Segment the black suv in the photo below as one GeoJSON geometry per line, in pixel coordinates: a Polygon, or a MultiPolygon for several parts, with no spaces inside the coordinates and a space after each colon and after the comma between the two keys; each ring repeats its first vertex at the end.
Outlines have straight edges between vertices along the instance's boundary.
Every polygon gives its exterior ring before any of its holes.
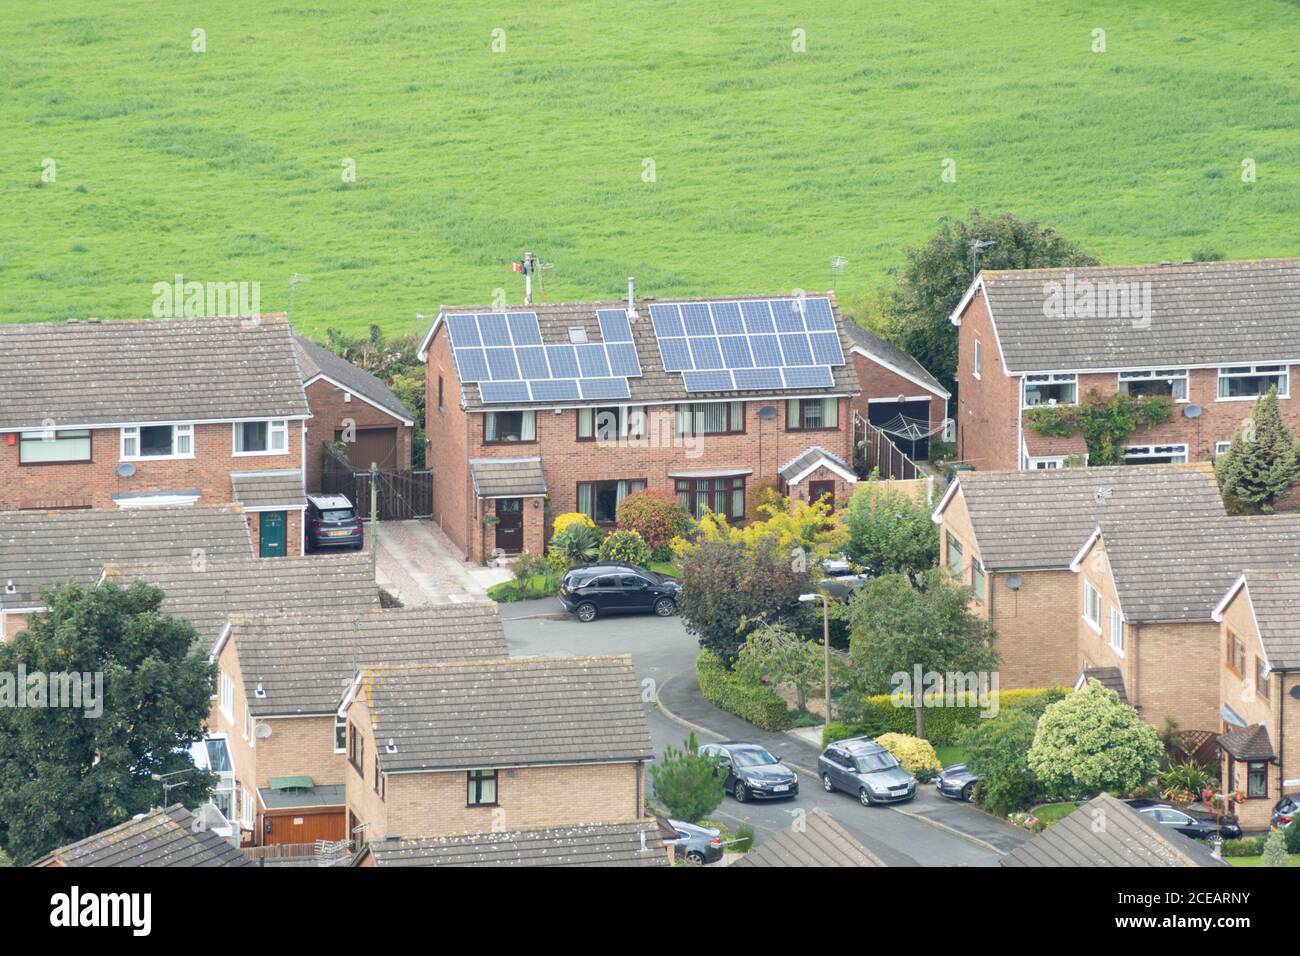
{"type": "Polygon", "coordinates": [[[570,570],[562,580],[558,596],[561,603],[567,610],[575,613],[580,621],[589,622],[603,614],[632,613],[654,613],[660,616],[670,616],[676,612],[681,585],[673,579],[634,565],[616,564],[594,564],[570,570]]]}
{"type": "Polygon", "coordinates": [[[360,550],[364,545],[362,523],[356,514],[351,502],[344,495],[308,495],[306,514],[306,542],[309,550],[319,550],[329,548],[348,548],[360,550]]]}

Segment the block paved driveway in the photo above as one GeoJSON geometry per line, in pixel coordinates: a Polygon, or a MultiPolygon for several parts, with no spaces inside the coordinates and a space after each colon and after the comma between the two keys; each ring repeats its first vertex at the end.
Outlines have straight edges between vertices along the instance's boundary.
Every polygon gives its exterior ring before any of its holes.
{"type": "Polygon", "coordinates": [[[757,740],[795,767],[800,777],[800,793],[794,800],[740,804],[728,796],[713,815],[733,827],[743,822],[753,825],[759,843],[792,824],[792,810],[818,807],[833,817],[890,865],[995,865],[1000,856],[1029,837],[1028,832],[1009,826],[975,808],[939,797],[932,786],[923,786],[915,801],[898,807],[863,808],[851,794],[824,794],[815,775],[816,749],[790,734],[769,734],[713,707],[697,695],[692,664],[699,647],[677,618],[662,619],[651,616],[614,617],[583,624],[561,613],[556,602],[525,602],[529,606],[501,605],[507,639],[513,656],[570,654],[589,655],[631,653],[639,680],[652,682],[647,714],[655,752],[661,754],[668,743],[679,747],[690,730],[665,715],[656,702],[684,719],[719,732],[696,734],[702,742],[731,736],[757,740]]]}
{"type": "MultiPolygon", "coordinates": [[[[486,587],[510,578],[509,571],[473,566],[461,560],[454,546],[438,526],[429,520],[377,521],[376,536],[378,548],[376,563],[376,578],[379,585],[395,595],[407,606],[448,603],[486,599],[486,587]]],[[[368,524],[365,533],[372,533],[368,524]]]]}

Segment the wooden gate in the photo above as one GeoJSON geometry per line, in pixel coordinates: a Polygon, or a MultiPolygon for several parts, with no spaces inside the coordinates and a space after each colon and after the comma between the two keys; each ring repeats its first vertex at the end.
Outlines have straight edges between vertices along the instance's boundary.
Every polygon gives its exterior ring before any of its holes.
{"type": "MultiPolygon", "coordinates": [[[[432,477],[430,469],[403,471],[382,469],[377,472],[376,489],[376,507],[378,520],[401,520],[432,517],[432,477]]],[[[327,444],[323,444],[321,489],[324,494],[344,494],[353,502],[358,516],[365,520],[370,520],[371,488],[371,472],[357,469],[327,444]]]]}
{"type": "Polygon", "coordinates": [[[880,478],[908,480],[925,477],[914,461],[896,446],[887,434],[874,425],[857,417],[855,423],[855,436],[859,450],[858,463],[859,477],[867,477],[876,469],[880,478]]]}

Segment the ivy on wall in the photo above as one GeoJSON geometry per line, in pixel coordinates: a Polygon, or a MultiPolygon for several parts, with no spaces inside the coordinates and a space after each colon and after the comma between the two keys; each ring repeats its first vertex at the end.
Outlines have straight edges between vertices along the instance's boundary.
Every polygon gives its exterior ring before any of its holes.
{"type": "Polygon", "coordinates": [[[1024,414],[1025,427],[1048,437],[1065,437],[1081,431],[1088,450],[1088,464],[1094,466],[1123,464],[1126,441],[1137,430],[1150,428],[1170,420],[1172,413],[1172,400],[1167,396],[1132,398],[1120,395],[1104,398],[1095,391],[1089,393],[1080,404],[1067,406],[1037,406],[1026,410],[1024,414]]]}

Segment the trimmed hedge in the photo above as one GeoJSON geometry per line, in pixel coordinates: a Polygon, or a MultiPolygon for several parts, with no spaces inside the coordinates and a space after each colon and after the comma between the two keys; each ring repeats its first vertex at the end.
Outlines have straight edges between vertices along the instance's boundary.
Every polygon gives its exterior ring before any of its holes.
{"type": "Polygon", "coordinates": [[[721,709],[740,717],[762,729],[772,731],[783,731],[791,726],[787,704],[772,688],[747,683],[725,668],[720,658],[711,650],[705,649],[697,657],[696,665],[699,687],[704,698],[721,709]]]}
{"type": "MultiPolygon", "coordinates": [[[[823,728],[823,746],[840,739],[857,736],[878,736],[884,733],[914,735],[916,730],[915,713],[910,704],[910,697],[904,695],[905,706],[895,706],[892,695],[878,695],[865,698],[862,719],[855,721],[834,721],[823,728]]],[[[971,706],[957,707],[925,707],[924,723],[926,739],[936,746],[956,745],[959,730],[976,724],[980,717],[981,709],[972,696],[971,706]]],[[[1049,688],[1029,688],[998,691],[998,704],[1000,709],[1015,706],[1032,700],[1046,693],[1049,688]]]]}

